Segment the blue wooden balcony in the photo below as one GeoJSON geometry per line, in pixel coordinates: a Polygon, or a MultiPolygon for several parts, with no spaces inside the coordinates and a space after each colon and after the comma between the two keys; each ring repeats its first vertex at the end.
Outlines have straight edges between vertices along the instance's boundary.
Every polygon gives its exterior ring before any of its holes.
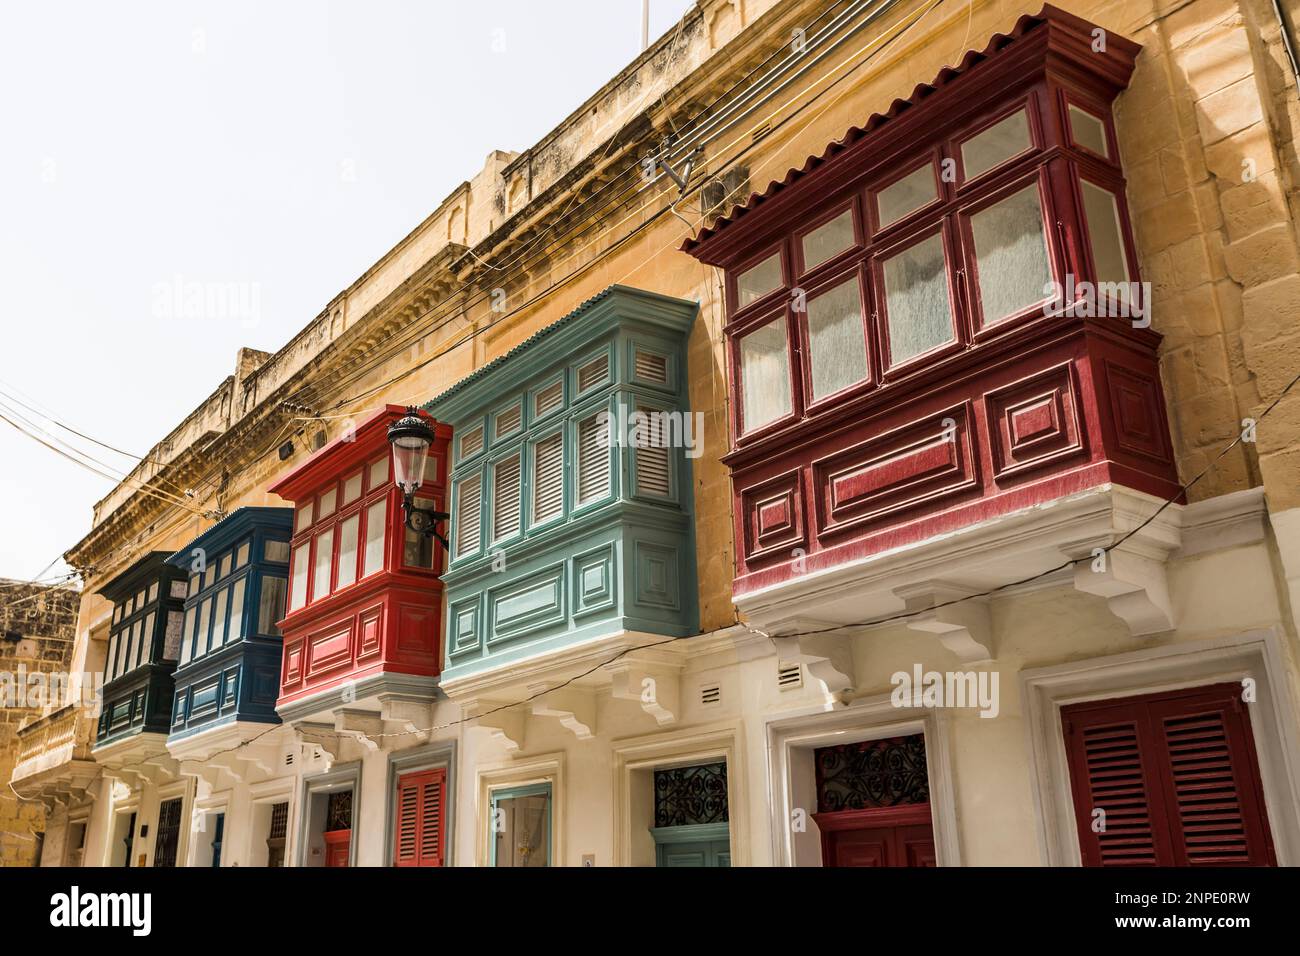
{"type": "Polygon", "coordinates": [[[285,616],[290,541],[294,512],[288,508],[247,507],[238,509],[168,558],[168,565],[188,577],[179,645],[179,665],[174,674],[175,696],[170,713],[169,744],[235,722],[270,724],[281,722],[274,709],[279,689],[282,641],[277,623],[285,616]]]}

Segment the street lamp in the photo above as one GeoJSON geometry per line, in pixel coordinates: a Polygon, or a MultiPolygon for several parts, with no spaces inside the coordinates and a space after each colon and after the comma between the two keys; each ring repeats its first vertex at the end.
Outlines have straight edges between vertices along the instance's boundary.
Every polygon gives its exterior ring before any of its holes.
{"type": "Polygon", "coordinates": [[[406,527],[420,534],[434,537],[449,551],[449,540],[437,530],[438,523],[451,517],[448,513],[416,507],[413,496],[422,483],[428,452],[434,438],[434,431],[419,414],[415,406],[408,406],[406,415],[389,426],[387,433],[388,440],[393,449],[394,481],[402,492],[406,527]]]}

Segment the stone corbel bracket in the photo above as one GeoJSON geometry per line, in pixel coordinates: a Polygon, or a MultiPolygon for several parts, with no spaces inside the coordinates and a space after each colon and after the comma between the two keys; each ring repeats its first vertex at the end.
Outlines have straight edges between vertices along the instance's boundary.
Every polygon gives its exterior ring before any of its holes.
{"type": "Polygon", "coordinates": [[[828,630],[836,627],[836,623],[805,617],[784,619],[763,629],[771,637],[780,661],[798,662],[803,665],[809,676],[820,683],[827,698],[834,704],[842,704],[842,695],[855,687],[855,676],[852,657],[851,631],[847,628],[828,630]]]}
{"type": "Polygon", "coordinates": [[[304,722],[293,725],[305,760],[310,759],[318,750],[325,755],[327,768],[337,761],[342,747],[342,739],[331,724],[304,722]]]}
{"type": "Polygon", "coordinates": [[[675,724],[680,716],[680,676],[682,664],[657,656],[629,655],[605,667],[611,678],[611,696],[615,699],[635,702],[662,727],[675,724]]]}
{"type": "Polygon", "coordinates": [[[904,602],[905,611],[912,616],[902,619],[905,626],[912,630],[935,635],[946,649],[952,652],[966,665],[989,663],[997,656],[987,600],[970,598],[974,592],[958,585],[940,581],[927,581],[894,589],[893,593],[904,602]]]}
{"type": "Polygon", "coordinates": [[[340,709],[335,712],[334,730],[341,737],[354,739],[367,751],[372,753],[378,751],[383,741],[384,724],[381,715],[373,712],[349,709],[340,709]]]}
{"type": "Polygon", "coordinates": [[[1106,599],[1109,609],[1126,624],[1133,636],[1145,636],[1167,632],[1177,625],[1169,593],[1166,569],[1168,549],[1148,547],[1136,536],[1110,552],[1099,553],[1111,540],[1076,542],[1065,549],[1067,554],[1078,562],[1073,567],[1074,586],[1079,591],[1106,599]]]}
{"type": "Polygon", "coordinates": [[[533,700],[531,710],[534,716],[558,719],[560,724],[581,740],[589,740],[595,736],[596,712],[594,700],[591,694],[573,687],[559,688],[548,691],[548,685],[544,683],[528,686],[529,696],[542,695],[533,700]]]}
{"type": "Polygon", "coordinates": [[[397,724],[397,732],[404,736],[384,738],[398,746],[415,742],[426,742],[430,737],[430,729],[433,722],[431,705],[423,702],[401,699],[381,699],[381,719],[387,724],[397,724]]]}
{"type": "Polygon", "coordinates": [[[466,719],[472,721],[471,725],[483,730],[497,743],[512,755],[521,750],[525,739],[525,712],[509,703],[483,699],[467,701],[462,705],[466,719]]]}

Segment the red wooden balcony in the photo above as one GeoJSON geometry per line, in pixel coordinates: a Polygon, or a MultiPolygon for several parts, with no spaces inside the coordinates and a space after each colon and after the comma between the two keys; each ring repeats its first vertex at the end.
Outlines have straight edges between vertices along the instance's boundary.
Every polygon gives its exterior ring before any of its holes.
{"type": "MultiPolygon", "coordinates": [[[[401,494],[393,480],[387,426],[406,413],[402,407],[390,406],[341,436],[271,486],[270,491],[295,504],[287,614],[281,623],[284,645],[277,713],[289,721],[324,712],[342,704],[363,709],[367,700],[430,699],[440,668],[442,586],[439,577],[446,558],[436,541],[405,528],[401,494]]],[[[415,497],[421,506],[445,511],[449,427],[434,424],[436,438],[428,456],[424,482],[415,497]]]]}
{"type": "MultiPolygon", "coordinates": [[[[724,460],[733,474],[737,601],[765,592],[774,603],[784,584],[883,556],[1083,492],[1119,486],[1158,501],[1179,492],[1149,311],[1137,265],[1111,111],[1112,101],[1127,83],[1140,47],[1112,33],[1098,50],[1094,25],[1048,6],[881,113],[713,224],[683,248],[726,271],[733,448],[724,460]]],[[[873,609],[859,603],[831,619],[896,608],[905,595],[899,590],[873,609]]],[[[1039,566],[1028,560],[1008,563],[989,582],[1039,566]]]]}

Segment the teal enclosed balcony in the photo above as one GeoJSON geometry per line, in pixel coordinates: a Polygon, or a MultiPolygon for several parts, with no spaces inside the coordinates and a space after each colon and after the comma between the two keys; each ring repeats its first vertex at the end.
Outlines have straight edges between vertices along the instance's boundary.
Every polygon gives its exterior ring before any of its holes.
{"type": "Polygon", "coordinates": [[[694,303],[614,285],[443,393],[425,406],[436,419],[452,425],[450,563],[443,577],[447,598],[447,635],[442,687],[455,697],[458,687],[483,686],[488,673],[558,656],[581,656],[582,649],[645,644],[648,636],[681,637],[697,633],[698,618],[691,489],[691,457],[701,443],[687,397],[686,340],[698,308],[694,303]]]}

